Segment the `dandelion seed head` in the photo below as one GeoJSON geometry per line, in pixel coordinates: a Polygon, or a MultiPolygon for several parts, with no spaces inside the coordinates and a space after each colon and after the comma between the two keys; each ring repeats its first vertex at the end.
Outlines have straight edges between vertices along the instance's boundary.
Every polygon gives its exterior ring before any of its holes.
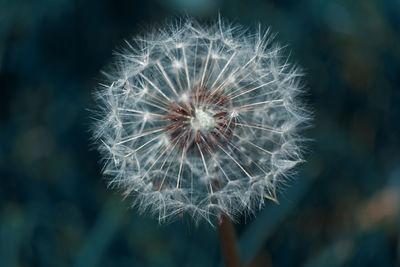
{"type": "Polygon", "coordinates": [[[237,25],[229,24],[221,20],[203,27],[193,19],[187,18],[127,43],[127,48],[117,54],[116,63],[111,71],[106,73],[106,82],[96,91],[101,114],[94,127],[94,136],[99,142],[99,149],[104,159],[104,174],[110,178],[110,186],[117,188],[132,199],[133,203],[142,212],[149,211],[156,214],[161,222],[188,213],[196,221],[203,219],[211,222],[213,217],[220,217],[223,213],[232,218],[243,214],[254,214],[269,199],[276,200],[276,188],[289,177],[294,166],[303,161],[301,146],[303,139],[298,132],[309,122],[309,114],[299,99],[303,89],[299,80],[301,73],[298,68],[288,63],[288,58],[283,55],[282,48],[274,43],[269,31],[260,30],[253,33],[237,25]]]}

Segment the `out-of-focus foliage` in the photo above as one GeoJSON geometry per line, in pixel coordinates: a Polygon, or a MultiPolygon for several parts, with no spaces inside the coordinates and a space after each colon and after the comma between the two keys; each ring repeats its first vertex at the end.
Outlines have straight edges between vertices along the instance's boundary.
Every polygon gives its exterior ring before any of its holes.
{"type": "Polygon", "coordinates": [[[400,3],[396,1],[361,0],[349,1],[285,0],[181,1],[110,1],[44,0],[40,1],[2,0],[0,6],[0,266],[155,266],[218,266],[220,257],[216,230],[207,225],[193,226],[184,216],[182,220],[166,226],[158,226],[157,220],[128,209],[128,202],[106,188],[106,183],[101,180],[99,157],[89,142],[90,111],[93,107],[92,90],[101,79],[98,70],[111,61],[111,50],[124,44],[123,39],[145,31],[148,27],[174,15],[187,13],[202,19],[214,18],[220,12],[224,17],[252,27],[258,22],[279,33],[279,41],[290,44],[287,48],[291,61],[299,62],[306,72],[305,82],[310,89],[307,99],[315,114],[314,128],[305,133],[312,138],[308,160],[299,171],[299,175],[279,196],[281,206],[271,203],[255,218],[244,219],[237,227],[244,258],[255,266],[265,266],[266,261],[275,266],[393,266],[400,263],[400,18],[400,3]]]}

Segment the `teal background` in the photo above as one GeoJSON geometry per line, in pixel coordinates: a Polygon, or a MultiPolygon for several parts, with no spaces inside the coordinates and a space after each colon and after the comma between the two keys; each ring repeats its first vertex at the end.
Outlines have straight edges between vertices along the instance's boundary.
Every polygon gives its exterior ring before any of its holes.
{"type": "Polygon", "coordinates": [[[236,225],[243,259],[252,266],[350,266],[400,266],[400,5],[400,1],[346,0],[231,0],[167,0],[139,1],[117,0],[36,0],[0,0],[0,266],[221,266],[217,229],[205,224],[194,225],[185,217],[173,223],[161,226],[150,215],[139,215],[115,192],[108,189],[101,175],[100,156],[90,142],[91,109],[96,108],[91,94],[102,77],[99,71],[112,61],[112,51],[123,45],[123,40],[143,32],[169,18],[187,14],[206,21],[220,14],[227,19],[255,28],[258,22],[277,33],[277,40],[284,45],[292,61],[302,66],[306,74],[304,81],[308,88],[306,98],[314,114],[314,126],[304,134],[314,140],[308,143],[307,162],[298,169],[299,173],[279,195],[280,206],[271,202],[254,218],[244,218],[236,225]]]}

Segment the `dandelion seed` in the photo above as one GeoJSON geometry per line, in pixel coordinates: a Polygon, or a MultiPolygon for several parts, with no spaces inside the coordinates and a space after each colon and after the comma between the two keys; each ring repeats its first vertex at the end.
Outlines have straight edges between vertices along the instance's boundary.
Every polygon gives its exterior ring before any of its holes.
{"type": "Polygon", "coordinates": [[[213,217],[221,218],[224,214],[232,219],[241,214],[253,213],[263,205],[266,198],[277,202],[276,189],[289,175],[288,171],[303,160],[300,147],[302,139],[297,133],[309,121],[309,115],[297,97],[302,91],[299,80],[301,74],[297,68],[289,65],[286,58],[281,55],[281,47],[274,45],[268,31],[264,33],[260,30],[254,34],[237,26],[228,25],[220,20],[214,24],[202,27],[190,18],[128,43],[128,48],[117,55],[117,68],[106,74],[109,86],[103,84],[97,93],[101,110],[101,116],[95,126],[95,138],[99,139],[100,149],[105,160],[104,173],[111,178],[110,185],[119,189],[126,195],[131,195],[134,205],[142,211],[149,211],[157,214],[160,221],[173,218],[182,213],[190,215],[197,221],[203,218],[210,222],[213,217]]]}

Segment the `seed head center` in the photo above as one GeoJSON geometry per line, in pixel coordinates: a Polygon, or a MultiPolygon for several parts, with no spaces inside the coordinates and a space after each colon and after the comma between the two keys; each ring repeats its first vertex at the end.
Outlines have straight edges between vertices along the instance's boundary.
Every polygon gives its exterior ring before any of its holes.
{"type": "Polygon", "coordinates": [[[195,116],[191,118],[191,125],[194,129],[202,131],[206,131],[211,130],[215,127],[215,123],[214,112],[210,110],[195,109],[195,116]]]}

